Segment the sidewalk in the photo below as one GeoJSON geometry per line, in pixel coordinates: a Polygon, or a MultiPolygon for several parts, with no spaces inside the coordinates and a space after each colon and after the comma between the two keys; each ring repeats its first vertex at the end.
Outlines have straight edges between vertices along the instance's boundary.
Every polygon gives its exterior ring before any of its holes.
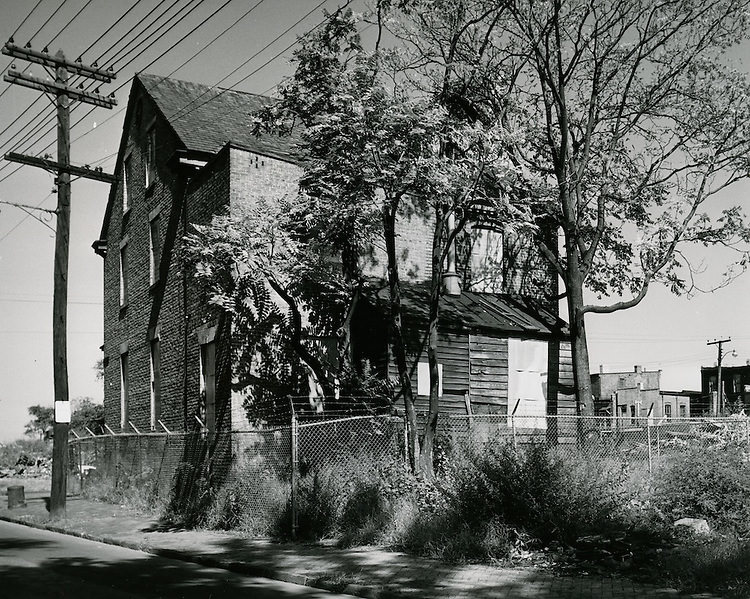
{"type": "MultiPolygon", "coordinates": [[[[260,539],[250,539],[228,532],[165,529],[153,518],[128,511],[120,506],[95,502],[78,497],[68,497],[66,521],[50,522],[43,498],[37,494],[30,494],[26,507],[8,510],[6,496],[1,496],[0,519],[45,528],[187,561],[368,598],[397,598],[410,597],[468,599],[516,599],[652,599],[670,597],[687,597],[672,589],[638,583],[622,578],[556,576],[551,573],[533,568],[503,568],[479,565],[452,565],[399,553],[369,548],[341,549],[312,545],[282,544],[260,539]]],[[[689,596],[707,598],[713,596],[702,594],[689,596]]]]}

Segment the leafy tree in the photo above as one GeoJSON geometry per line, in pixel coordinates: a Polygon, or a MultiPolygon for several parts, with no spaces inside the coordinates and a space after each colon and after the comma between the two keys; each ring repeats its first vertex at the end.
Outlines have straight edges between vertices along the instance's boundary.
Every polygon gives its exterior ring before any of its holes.
{"type": "Polygon", "coordinates": [[[725,0],[645,0],[565,2],[561,0],[521,0],[497,4],[482,0],[415,0],[405,3],[394,30],[426,65],[462,65],[461,56],[479,68],[479,74],[450,87],[450,103],[479,118],[515,124],[524,134],[509,149],[526,182],[517,190],[533,203],[536,223],[537,245],[562,280],[573,342],[574,373],[580,413],[593,413],[585,319],[588,313],[606,314],[640,304],[652,284],[661,283],[677,294],[699,291],[695,248],[722,245],[740,252],[718,285],[726,284],[747,266],[749,234],[744,215],[738,207],[711,207],[725,190],[748,175],[748,78],[732,68],[726,54],[746,39],[748,2],[725,0]],[[561,246],[542,235],[550,225],[562,232],[561,246]],[[497,86],[482,85],[483,74],[494,74],[497,86]]]}
{"type": "Polygon", "coordinates": [[[207,290],[209,301],[231,316],[235,333],[233,346],[235,389],[244,391],[255,389],[245,402],[251,420],[267,419],[286,395],[298,395],[307,383],[307,374],[299,365],[300,360],[312,371],[327,397],[333,397],[333,379],[340,379],[347,366],[348,350],[336,360],[329,359],[325,348],[310,340],[317,337],[332,338],[348,323],[353,288],[342,278],[341,269],[330,259],[331,250],[327,239],[321,239],[315,226],[300,209],[297,198],[261,198],[233,207],[232,214],[215,216],[210,225],[194,227],[195,232],[186,238],[186,255],[200,284],[207,290]]]}
{"type": "Polygon", "coordinates": [[[300,188],[307,200],[309,218],[341,247],[345,277],[362,280],[361,262],[371,244],[382,243],[386,250],[392,347],[409,424],[409,442],[413,468],[432,477],[432,451],[439,410],[437,352],[439,309],[444,264],[457,235],[478,208],[507,219],[515,211],[501,190],[515,178],[514,166],[505,159],[508,133],[503,126],[485,122],[454,109],[451,102],[455,65],[445,64],[437,85],[430,84],[430,72],[414,83],[407,55],[380,47],[387,2],[378,4],[378,42],[373,52],[364,51],[356,26],[356,17],[348,10],[335,13],[318,33],[308,37],[295,54],[296,71],[293,78],[281,88],[282,101],[269,109],[260,122],[273,125],[303,123],[301,147],[307,159],[300,188]],[[397,222],[406,215],[415,215],[434,224],[427,356],[430,366],[430,405],[426,433],[421,448],[418,438],[412,386],[408,369],[402,321],[397,222]]]}
{"type": "Polygon", "coordinates": [[[37,405],[33,405],[28,408],[28,413],[33,419],[25,425],[25,434],[30,435],[38,434],[40,439],[44,438],[45,434],[52,428],[54,421],[54,411],[52,407],[37,405]]]}
{"type": "Polygon", "coordinates": [[[97,403],[90,397],[80,397],[73,400],[70,428],[84,431],[87,428],[96,435],[105,433],[104,425],[105,417],[103,404],[97,403]]]}
{"type": "Polygon", "coordinates": [[[104,373],[105,369],[104,362],[104,358],[101,358],[96,361],[94,366],[95,374],[97,380],[104,380],[104,373]]]}
{"type": "MultiPolygon", "coordinates": [[[[662,283],[676,294],[697,290],[689,246],[723,245],[741,250],[737,264],[744,271],[750,235],[739,207],[709,210],[709,201],[747,175],[750,138],[750,89],[746,76],[731,68],[726,53],[748,37],[747,3],[728,0],[587,1],[577,2],[519,0],[509,4],[503,35],[496,40],[498,50],[508,57],[520,57],[517,82],[510,97],[526,112],[533,148],[515,153],[521,163],[547,183],[535,190],[563,234],[563,251],[541,239],[540,246],[564,282],[573,343],[574,370],[580,413],[593,413],[585,323],[585,315],[626,309],[641,303],[652,283],[662,283]],[[588,303],[586,290],[601,301],[588,303]]],[[[727,283],[736,273],[731,266],[721,284],[727,283]]]]}

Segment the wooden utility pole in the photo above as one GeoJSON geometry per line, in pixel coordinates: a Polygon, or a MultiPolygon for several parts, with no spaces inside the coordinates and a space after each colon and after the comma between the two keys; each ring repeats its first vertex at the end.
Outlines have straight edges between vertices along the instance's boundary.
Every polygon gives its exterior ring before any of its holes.
{"type": "Polygon", "coordinates": [[[14,45],[11,39],[3,48],[2,53],[56,69],[54,82],[30,76],[20,72],[13,65],[3,80],[52,94],[56,97],[57,119],[57,162],[15,154],[8,154],[4,157],[9,160],[42,167],[55,172],[58,195],[54,266],[53,333],[54,411],[52,478],[50,502],[51,517],[66,517],[66,507],[68,459],[68,441],[70,417],[67,358],[67,312],[70,212],[71,195],[70,182],[72,170],[77,176],[110,181],[115,179],[95,170],[70,167],[70,101],[75,100],[109,108],[115,105],[114,97],[105,98],[97,93],[86,92],[80,85],[77,89],[69,87],[68,80],[70,73],[110,83],[115,76],[111,71],[83,65],[80,61],[69,62],[60,49],[55,56],[14,45]]]}
{"type": "Polygon", "coordinates": [[[717,374],[717,398],[712,411],[714,416],[722,415],[724,407],[723,403],[722,374],[723,344],[731,341],[731,337],[726,339],[716,340],[707,342],[707,345],[718,345],[717,374]]]}

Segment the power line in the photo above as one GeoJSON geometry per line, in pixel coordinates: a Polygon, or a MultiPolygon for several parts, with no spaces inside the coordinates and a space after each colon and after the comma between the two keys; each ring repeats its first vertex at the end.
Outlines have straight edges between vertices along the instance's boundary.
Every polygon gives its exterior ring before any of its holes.
{"type": "MultiPolygon", "coordinates": [[[[154,25],[167,13],[177,4],[181,1],[177,0],[168,7],[168,8],[156,17],[143,31],[139,33],[132,39],[130,43],[133,43],[140,36],[147,31],[154,25]]],[[[29,144],[25,151],[29,151],[30,147],[42,140],[45,136],[54,131],[55,127],[53,125],[29,144]]],[[[177,21],[170,26],[166,33],[178,25],[181,21],[195,10],[200,4],[197,4],[191,8],[189,12],[184,15],[177,21]]],[[[123,39],[131,32],[135,30],[135,28],[131,28],[126,34],[119,39],[106,50],[102,56],[111,50],[123,39]]],[[[44,126],[44,123],[41,123],[41,125],[37,125],[32,131],[26,134],[23,139],[24,141],[35,134],[40,128],[44,126]]],[[[157,8],[163,4],[165,0],[163,0],[158,4],[146,15],[145,19],[147,19],[157,8]]],[[[80,123],[86,117],[93,112],[93,109],[89,111],[74,124],[80,123]]],[[[1,183],[20,169],[16,169],[0,180],[1,183]]],[[[127,81],[115,89],[113,93],[123,88],[129,82],[127,81]]],[[[1,172],[10,166],[7,164],[0,166],[0,172],[1,172]]],[[[183,10],[196,0],[191,0],[180,10],[183,10]]],[[[159,33],[161,28],[165,25],[163,24],[159,27],[158,27],[154,33],[159,33]]],[[[221,8],[213,13],[210,18],[221,10],[222,6],[221,8]]],[[[53,142],[46,147],[41,151],[43,151],[49,148],[53,142]]],[[[172,16],[176,16],[180,13],[176,13],[172,16]]],[[[138,43],[142,45],[142,41],[138,43]]],[[[196,27],[191,32],[195,31],[196,27]]],[[[145,22],[143,19],[141,23],[145,22]]],[[[23,144],[23,141],[19,142],[23,144]]],[[[175,46],[173,44],[172,48],[175,46]]],[[[90,85],[87,89],[91,87],[90,85]]]]}
{"type": "MultiPolygon", "coordinates": [[[[219,85],[245,66],[252,60],[280,39],[295,27],[325,4],[328,0],[323,0],[301,18],[279,35],[225,76],[198,96],[189,102],[170,117],[174,120],[180,119],[209,101],[214,99],[218,96],[215,96],[186,112],[181,112],[191,104],[207,94],[213,88],[219,85]]],[[[220,95],[226,91],[226,89],[221,89],[218,95],[220,95]]],[[[319,26],[319,23],[313,30],[319,26]]]]}
{"type": "MultiPolygon", "coordinates": [[[[134,47],[121,58],[111,64],[115,67],[118,62],[135,53],[137,54],[140,48],[145,45],[150,43],[154,36],[162,37],[171,31],[198,8],[201,6],[202,0],[197,0],[197,3],[193,6],[167,29],[163,32],[158,29],[152,33],[149,37],[141,41],[138,46],[134,47]]],[[[195,0],[191,0],[180,10],[186,10],[195,0]]],[[[166,22],[159,27],[163,28],[166,22]]],[[[219,9],[220,11],[228,2],[219,9]]],[[[173,17],[178,15],[180,13],[176,13],[173,17]]],[[[204,25],[201,22],[199,26],[204,25]]],[[[183,39],[188,36],[184,36],[183,39]]]]}
{"type": "MultiPolygon", "coordinates": [[[[227,2],[208,17],[203,23],[198,25],[151,61],[140,70],[142,71],[147,69],[173,49],[188,37],[222,10],[230,2],[227,2]]],[[[162,79],[165,79],[184,66],[208,48],[212,44],[265,1],[261,0],[250,9],[235,23],[213,39],[211,42],[195,53],[186,61],[173,70],[162,79]]],[[[122,108],[101,122],[103,124],[111,120],[126,109],[126,107],[122,108]]],[[[132,81],[132,77],[114,90],[116,92],[120,90],[132,81]]],[[[89,134],[92,130],[89,130],[76,137],[73,142],[77,141],[89,134]]],[[[94,111],[92,109],[74,124],[75,125],[79,123],[94,111]]]]}
{"type": "Polygon", "coordinates": [[[22,21],[16,28],[11,37],[15,37],[20,29],[26,22],[36,10],[43,0],[38,0],[34,6],[31,10],[22,21]]]}
{"type": "Polygon", "coordinates": [[[29,39],[28,41],[29,45],[34,39],[41,31],[57,14],[61,10],[65,4],[67,0],[63,0],[57,8],[37,30],[29,39]]]}
{"type": "MultiPolygon", "coordinates": [[[[45,126],[46,121],[42,121],[25,134],[21,140],[16,143],[20,144],[24,143],[37,133],[39,130],[45,126]]],[[[25,151],[27,151],[34,145],[43,139],[45,136],[54,131],[54,126],[51,126],[34,140],[30,142],[25,151]]],[[[22,127],[21,130],[14,135],[13,138],[17,137],[20,134],[30,126],[33,120],[42,115],[43,110],[39,112],[22,127]]],[[[140,21],[140,23],[144,23],[147,18],[160,6],[167,0],[162,0],[154,8],[147,14],[145,18],[140,21]]],[[[109,47],[109,48],[105,50],[105,54],[114,48],[128,33],[132,32],[135,28],[131,28],[127,33],[116,42],[109,47]]],[[[10,167],[10,164],[6,163],[0,167],[0,172],[10,167]]],[[[12,172],[9,175],[1,180],[0,181],[3,181],[20,169],[16,169],[12,172]]],[[[39,96],[32,105],[42,99],[39,96]]],[[[139,3],[143,0],[138,0],[131,10],[139,3]]],[[[43,151],[47,149],[53,144],[48,144],[49,145],[42,150],[43,151]]],[[[10,141],[3,144],[6,148],[10,141]]],[[[30,107],[28,107],[21,116],[27,112],[30,107]]],[[[10,126],[10,125],[2,132],[5,133],[10,126]]],[[[137,34],[133,41],[137,38],[140,34],[137,34]]],[[[98,41],[104,36],[100,36],[97,41],[98,41]]],[[[118,21],[122,19],[125,16],[123,15],[118,21]]],[[[3,92],[7,91],[8,87],[3,92]]],[[[75,110],[77,106],[72,109],[75,110]]],[[[91,111],[87,114],[89,114],[93,111],[91,111]]],[[[53,112],[55,110],[52,108],[53,112]]]]}
{"type": "MultiPolygon", "coordinates": [[[[204,51],[229,31],[239,24],[244,19],[252,13],[256,9],[266,1],[264,0],[260,0],[249,9],[231,25],[223,30],[221,33],[216,36],[202,48],[181,64],[170,72],[165,78],[170,76],[187,64],[204,51]]],[[[197,28],[197,27],[187,34],[188,38],[197,28]]],[[[219,9],[216,11],[218,12],[232,0],[230,0],[219,9]]],[[[148,68],[149,64],[144,68],[148,68]]]]}
{"type": "Polygon", "coordinates": [[[90,50],[95,45],[100,41],[110,32],[126,17],[144,0],[136,0],[136,2],[122,15],[111,25],[93,42],[84,50],[81,53],[82,56],[90,50]]]}
{"type": "Polygon", "coordinates": [[[52,44],[62,33],[66,28],[70,26],[75,19],[90,5],[93,0],[88,0],[84,5],[60,30],[48,43],[48,46],[52,44]]]}
{"type": "MultiPolygon", "coordinates": [[[[145,24],[147,20],[154,12],[166,2],[166,0],[161,0],[157,5],[153,7],[141,21],[124,34],[96,59],[97,62],[104,60],[104,56],[129,35],[137,30],[141,24],[145,24]]],[[[174,0],[162,13],[155,17],[151,23],[146,25],[141,32],[135,34],[133,38],[127,43],[131,44],[140,36],[150,29],[154,25],[167,13],[178,4],[182,0],[174,0]]],[[[107,63],[115,60],[119,54],[127,44],[112,57],[106,59],[107,63]]]]}
{"type": "MultiPolygon", "coordinates": [[[[17,228],[32,215],[28,214],[24,217],[22,219],[0,238],[0,243],[10,236],[17,228]]],[[[37,207],[41,207],[41,205],[45,203],[48,199],[52,197],[53,194],[49,193],[38,205],[37,203],[37,207]]],[[[15,170],[20,170],[20,166],[15,170]]]]}

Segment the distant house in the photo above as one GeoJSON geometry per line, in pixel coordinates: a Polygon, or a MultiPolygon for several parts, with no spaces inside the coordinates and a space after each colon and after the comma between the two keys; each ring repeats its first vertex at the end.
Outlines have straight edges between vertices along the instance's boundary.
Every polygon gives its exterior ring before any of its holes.
{"type": "MultiPolygon", "coordinates": [[[[724,404],[734,411],[744,408],[746,413],[750,414],[750,363],[742,365],[723,366],[721,372],[723,394],[724,398],[724,404]]],[[[703,395],[710,399],[711,404],[705,412],[712,413],[717,400],[718,392],[718,366],[701,367],[701,390],[703,395]]]]}
{"type": "Polygon", "coordinates": [[[681,418],[688,417],[699,417],[708,413],[709,403],[706,396],[701,391],[691,390],[684,390],[680,391],[661,391],[664,416],[681,418]]]}
{"type": "Polygon", "coordinates": [[[665,403],[660,391],[660,379],[661,371],[647,371],[637,364],[633,371],[605,373],[600,366],[600,372],[591,375],[592,391],[594,398],[596,413],[630,420],[634,422],[638,419],[648,417],[659,418],[679,415],[671,413],[672,407],[669,401],[665,403]]]}
{"type": "MultiPolygon", "coordinates": [[[[301,170],[293,139],[275,136],[254,137],[251,116],[268,98],[150,75],[136,75],[131,89],[115,173],[119,181],[112,186],[101,233],[93,248],[104,258],[104,371],[106,424],[122,432],[158,430],[184,431],[203,426],[210,431],[243,428],[248,424],[240,401],[232,391],[232,328],[229,316],[209,304],[179,260],[178,247],[191,224],[209,223],[212,217],[238,203],[296,193],[301,170]]],[[[457,242],[457,283],[443,299],[439,354],[445,410],[461,413],[514,413],[531,417],[575,412],[569,335],[565,323],[556,316],[557,275],[525,241],[475,222],[457,242]]],[[[405,302],[405,319],[410,331],[409,351],[415,389],[424,407],[426,398],[426,355],[424,351],[425,286],[430,274],[431,222],[413,217],[399,222],[398,229],[405,302]]],[[[374,250],[366,269],[373,283],[354,317],[352,346],[355,358],[369,360],[384,378],[396,372],[389,350],[390,333],[384,314],[384,257],[374,250]]]]}

